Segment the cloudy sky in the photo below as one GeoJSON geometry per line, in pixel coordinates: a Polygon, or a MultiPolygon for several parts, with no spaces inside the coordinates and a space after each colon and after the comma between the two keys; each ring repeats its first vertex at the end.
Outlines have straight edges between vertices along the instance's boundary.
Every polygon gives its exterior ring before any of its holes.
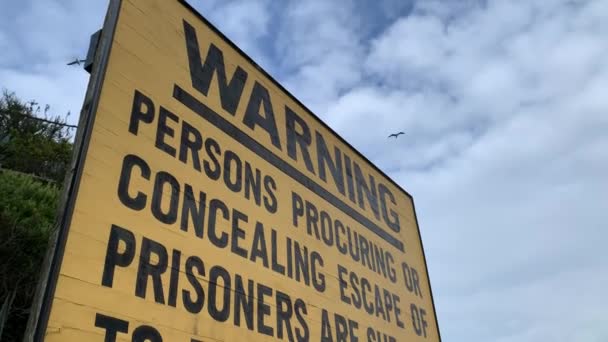
{"type": "MultiPolygon", "coordinates": [[[[415,199],[433,287],[443,341],[608,341],[608,0],[466,0],[206,1],[190,2],[309,107],[412,194],[415,199]],[[397,129],[407,132],[396,141],[387,141],[386,136],[397,129]]],[[[74,0],[3,1],[0,17],[0,87],[16,92],[20,98],[50,104],[55,114],[73,113],[69,121],[76,122],[89,74],[64,63],[86,54],[89,35],[101,26],[107,2],[74,0]]]]}

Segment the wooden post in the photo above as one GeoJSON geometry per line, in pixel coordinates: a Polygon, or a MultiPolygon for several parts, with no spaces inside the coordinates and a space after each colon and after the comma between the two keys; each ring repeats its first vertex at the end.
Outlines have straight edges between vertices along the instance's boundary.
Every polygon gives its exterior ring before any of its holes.
{"type": "Polygon", "coordinates": [[[122,0],[110,0],[108,8],[97,46],[88,47],[95,50],[93,59],[92,71],[80,115],[71,163],[63,184],[60,205],[58,209],[56,228],[51,236],[41,272],[35,296],[32,304],[24,338],[24,342],[43,341],[47,325],[56,283],[59,273],[59,264],[62,257],[67,235],[67,229],[70,222],[89,140],[91,133],[94,115],[96,111],[107,66],[120,7],[122,0]]]}

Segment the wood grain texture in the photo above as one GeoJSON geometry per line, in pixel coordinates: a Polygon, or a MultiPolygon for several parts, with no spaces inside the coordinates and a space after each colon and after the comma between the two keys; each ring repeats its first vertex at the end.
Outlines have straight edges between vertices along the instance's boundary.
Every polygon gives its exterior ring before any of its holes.
{"type": "MultiPolygon", "coordinates": [[[[129,322],[129,332],[116,335],[119,341],[130,341],[134,329],[143,325],[151,325],[168,341],[191,341],[274,340],[278,338],[278,293],[286,293],[293,302],[299,297],[306,305],[309,340],[320,340],[322,332],[322,310],[329,310],[331,325],[335,325],[334,312],[358,323],[358,337],[365,341],[367,328],[376,329],[401,341],[440,341],[425,261],[411,197],[370,164],[326,126],[279,87],[213,29],[179,1],[155,0],[123,0],[96,112],[72,213],[66,227],[68,233],[45,334],[47,341],[103,341],[105,330],[95,325],[96,315],[102,314],[129,322]],[[310,129],[323,137],[330,152],[337,148],[359,166],[364,174],[385,185],[393,195],[400,224],[400,232],[391,231],[381,217],[353,203],[331,182],[308,170],[303,158],[289,158],[285,148],[285,106],[297,112],[310,129]],[[205,141],[212,138],[220,146],[224,157],[230,149],[240,160],[276,182],[276,212],[271,212],[240,191],[229,191],[223,179],[215,180],[193,166],[192,155],[185,163],[178,158],[184,122],[198,131],[205,141]],[[341,253],[338,249],[308,233],[304,216],[294,227],[292,205],[294,192],[343,225],[373,246],[392,254],[396,282],[341,253]],[[400,251],[318,194],[277,167],[210,121],[204,119],[173,96],[175,85],[181,88],[292,167],[300,171],[369,220],[403,243],[406,252],[400,251]],[[234,116],[223,108],[216,76],[206,96],[193,87],[185,41],[184,20],[195,28],[203,59],[212,44],[222,51],[227,75],[232,76],[241,67],[248,75],[234,116]],[[233,307],[237,274],[244,280],[269,287],[273,294],[263,297],[270,310],[264,321],[274,329],[271,335],[259,334],[257,320],[253,330],[235,324],[234,308],[225,322],[215,321],[208,310],[210,289],[228,293],[233,307]],[[229,218],[217,220],[216,229],[232,241],[235,210],[247,216],[239,223],[244,233],[238,244],[247,252],[245,258],[210,241],[208,224],[204,224],[204,235],[196,236],[192,225],[185,231],[180,227],[184,188],[191,185],[197,202],[201,191],[205,193],[204,206],[209,212],[214,198],[225,203],[229,218]],[[322,258],[321,272],[326,279],[323,291],[263,265],[261,259],[251,260],[257,222],[263,224],[268,255],[275,253],[284,265],[295,241],[310,254],[316,251],[322,258]],[[373,303],[387,298],[375,298],[374,287],[399,297],[400,318],[405,327],[398,327],[394,310],[387,320],[341,301],[340,276],[348,280],[349,273],[339,274],[340,265],[370,281],[369,301],[373,303]],[[142,245],[146,239],[164,246],[168,259],[167,270],[160,275],[164,298],[159,304],[152,282],[148,279],[146,292],[137,296],[136,285],[142,262],[142,245]],[[256,82],[268,90],[282,148],[276,146],[267,132],[259,127],[252,129],[243,123],[246,107],[256,82]],[[128,265],[115,267],[112,287],[102,285],[112,225],[124,228],[134,237],[134,256],[128,265]],[[133,169],[128,187],[129,197],[140,193],[147,197],[141,211],[130,208],[119,199],[119,186],[124,160],[127,155],[135,155],[145,162],[150,171],[149,177],[142,177],[138,168],[133,169]],[[206,300],[201,311],[195,314],[188,311],[182,299],[183,290],[193,291],[186,270],[186,259],[197,256],[204,263],[205,273],[195,275],[204,290],[206,300]],[[164,172],[174,176],[179,187],[177,197],[179,214],[175,222],[163,223],[155,215],[152,202],[157,197],[162,212],[170,211],[171,189],[165,186],[155,190],[155,177],[164,172]],[[136,135],[128,130],[136,91],[151,99],[155,107],[153,122],[139,121],[136,135]],[[174,157],[158,148],[159,114],[160,106],[178,117],[167,124],[174,131],[162,140],[177,150],[174,157]],[[233,286],[209,279],[214,266],[227,270],[233,286]],[[416,272],[420,296],[404,278],[403,263],[416,272]],[[422,323],[411,311],[411,304],[425,312],[424,335],[416,331],[422,323]],[[176,305],[167,304],[172,281],[170,273],[176,274],[172,284],[178,284],[176,305]],[[271,248],[271,231],[276,232],[276,246],[271,248]],[[180,251],[180,261],[172,266],[176,251],[180,251]]],[[[309,145],[313,160],[317,160],[317,140],[309,145]]],[[[117,253],[127,253],[128,246],[122,242],[117,253]]],[[[303,328],[293,317],[291,329],[303,328]]],[[[151,264],[159,263],[159,255],[153,254],[151,264]]],[[[349,282],[347,292],[348,297],[353,284],[349,282]]]]}

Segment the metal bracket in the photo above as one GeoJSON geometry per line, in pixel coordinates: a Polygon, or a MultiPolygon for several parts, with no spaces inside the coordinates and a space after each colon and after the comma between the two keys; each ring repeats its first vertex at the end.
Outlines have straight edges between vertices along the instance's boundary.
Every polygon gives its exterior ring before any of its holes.
{"type": "Polygon", "coordinates": [[[93,64],[97,50],[98,45],[101,34],[101,30],[99,30],[92,35],[91,36],[89,46],[84,66],[84,68],[89,74],[92,72],[93,64]]]}

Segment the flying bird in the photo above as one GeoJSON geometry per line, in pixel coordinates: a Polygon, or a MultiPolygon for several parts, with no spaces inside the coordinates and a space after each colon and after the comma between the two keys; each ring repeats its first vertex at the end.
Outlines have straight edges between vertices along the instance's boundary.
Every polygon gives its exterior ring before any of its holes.
{"type": "Polygon", "coordinates": [[[388,138],[394,137],[395,139],[398,138],[399,135],[404,134],[406,133],[404,132],[397,132],[399,133],[394,133],[389,135],[388,138]]]}
{"type": "Polygon", "coordinates": [[[86,62],[86,60],[82,60],[77,58],[75,60],[69,63],[67,63],[68,66],[77,65],[81,66],[80,65],[80,64],[86,62]]]}

